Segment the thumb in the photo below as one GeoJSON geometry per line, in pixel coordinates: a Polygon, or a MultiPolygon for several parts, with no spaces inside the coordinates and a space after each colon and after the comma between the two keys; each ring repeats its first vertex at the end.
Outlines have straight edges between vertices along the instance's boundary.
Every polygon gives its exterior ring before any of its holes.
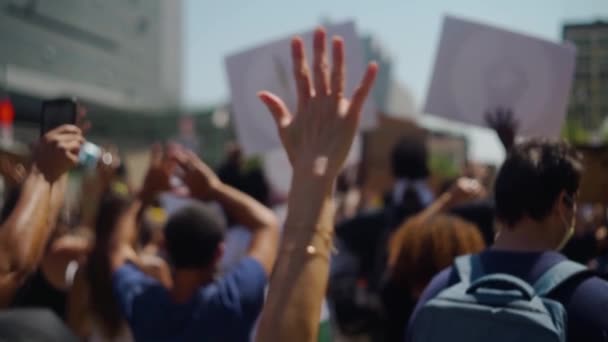
{"type": "Polygon", "coordinates": [[[266,91],[258,92],[258,96],[260,99],[266,106],[273,116],[276,124],[280,128],[287,126],[290,122],[292,117],[284,102],[277,96],[271,93],[266,91]]]}

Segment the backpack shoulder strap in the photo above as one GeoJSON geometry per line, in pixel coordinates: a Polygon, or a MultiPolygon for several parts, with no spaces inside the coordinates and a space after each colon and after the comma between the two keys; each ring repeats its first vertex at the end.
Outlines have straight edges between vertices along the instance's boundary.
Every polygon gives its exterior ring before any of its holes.
{"type": "Polygon", "coordinates": [[[459,277],[459,282],[470,283],[484,274],[481,265],[480,259],[478,255],[464,255],[456,258],[454,262],[454,267],[459,277]]]}
{"type": "Polygon", "coordinates": [[[586,273],[592,276],[593,272],[583,265],[569,260],[564,260],[559,262],[550,268],[544,273],[541,276],[534,284],[534,288],[537,294],[541,296],[545,296],[570,279],[578,275],[586,273]]]}

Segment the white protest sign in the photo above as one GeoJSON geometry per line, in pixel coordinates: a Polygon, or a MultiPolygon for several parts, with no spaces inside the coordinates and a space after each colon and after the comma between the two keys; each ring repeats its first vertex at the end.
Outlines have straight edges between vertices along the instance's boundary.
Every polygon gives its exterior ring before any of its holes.
{"type": "MultiPolygon", "coordinates": [[[[276,130],[275,124],[270,113],[257,96],[258,91],[267,90],[281,97],[294,114],[297,98],[296,97],[295,83],[293,79],[290,42],[293,34],[286,38],[259,46],[227,57],[225,62],[231,93],[232,111],[234,115],[237,135],[244,151],[247,156],[273,150],[281,145],[276,130]]],[[[328,40],[335,35],[341,36],[345,43],[346,68],[347,72],[346,85],[346,93],[349,98],[362,78],[366,65],[364,58],[362,43],[356,32],[354,22],[326,26],[328,40]]],[[[375,108],[369,96],[362,111],[361,129],[368,129],[375,125],[375,108]]],[[[304,41],[309,65],[312,61],[312,48],[313,30],[300,35],[304,41]]],[[[331,52],[329,41],[327,52],[331,52]]]]}
{"type": "Polygon", "coordinates": [[[484,118],[485,112],[501,107],[510,108],[519,124],[519,134],[526,136],[558,137],[565,118],[575,64],[576,50],[572,44],[558,44],[532,37],[448,16],[444,21],[440,43],[436,58],[433,76],[427,96],[425,112],[454,120],[481,126],[487,126],[484,118]]]}

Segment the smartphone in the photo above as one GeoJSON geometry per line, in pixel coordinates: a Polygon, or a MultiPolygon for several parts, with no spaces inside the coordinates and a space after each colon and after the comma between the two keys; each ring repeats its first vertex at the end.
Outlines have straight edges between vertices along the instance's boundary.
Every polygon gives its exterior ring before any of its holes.
{"type": "Polygon", "coordinates": [[[41,119],[40,123],[41,131],[41,136],[45,134],[49,131],[66,124],[75,124],[77,117],[77,107],[78,105],[76,100],[71,98],[62,98],[58,99],[48,100],[42,103],[41,119]]]}

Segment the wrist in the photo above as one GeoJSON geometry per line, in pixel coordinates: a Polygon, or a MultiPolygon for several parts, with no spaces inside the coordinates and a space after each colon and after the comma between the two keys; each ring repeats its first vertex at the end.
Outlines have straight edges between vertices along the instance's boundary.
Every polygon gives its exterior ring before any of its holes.
{"type": "Polygon", "coordinates": [[[33,177],[42,179],[47,182],[47,183],[52,184],[56,181],[58,177],[48,174],[48,172],[45,173],[41,168],[34,163],[31,168],[27,177],[33,177]]]}
{"type": "Polygon", "coordinates": [[[336,177],[335,176],[321,175],[317,175],[311,172],[304,172],[294,169],[291,182],[291,187],[292,191],[298,188],[304,188],[308,190],[313,192],[322,193],[333,194],[336,177]]]}

